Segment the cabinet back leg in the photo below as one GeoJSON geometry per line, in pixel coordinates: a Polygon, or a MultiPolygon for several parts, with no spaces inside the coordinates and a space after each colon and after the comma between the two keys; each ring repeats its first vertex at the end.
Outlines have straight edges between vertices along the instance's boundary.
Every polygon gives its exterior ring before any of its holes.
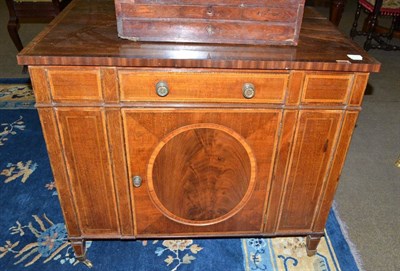
{"type": "Polygon", "coordinates": [[[322,236],[318,236],[308,235],[306,239],[306,245],[307,255],[310,256],[314,256],[317,252],[317,248],[322,236]]]}

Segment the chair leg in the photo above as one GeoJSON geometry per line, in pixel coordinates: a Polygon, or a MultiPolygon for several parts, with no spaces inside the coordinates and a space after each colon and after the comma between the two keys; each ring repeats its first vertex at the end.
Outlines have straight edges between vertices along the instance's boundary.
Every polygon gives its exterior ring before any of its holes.
{"type": "Polygon", "coordinates": [[[387,35],[387,39],[390,40],[392,39],[394,32],[397,21],[397,16],[393,16],[391,26],[387,35]]]}
{"type": "Polygon", "coordinates": [[[360,15],[361,11],[361,7],[362,8],[360,4],[358,2],[358,5],[356,11],[355,17],[352,28],[350,32],[350,36],[352,39],[358,34],[357,31],[358,22],[360,15]]]}
{"type": "Polygon", "coordinates": [[[330,10],[329,19],[334,25],[338,26],[341,20],[346,2],[348,2],[345,0],[333,0],[329,1],[331,2],[330,10]]]}
{"type": "Polygon", "coordinates": [[[9,34],[12,40],[18,51],[18,52],[22,50],[23,48],[23,46],[20,38],[18,32],[19,26],[19,22],[17,18],[15,17],[10,17],[7,26],[9,34]]]}
{"type": "Polygon", "coordinates": [[[378,16],[378,13],[376,13],[372,16],[371,15],[370,20],[368,23],[369,27],[367,35],[367,38],[364,44],[364,50],[368,51],[369,50],[372,48],[372,41],[374,33],[377,20],[378,16]]]}

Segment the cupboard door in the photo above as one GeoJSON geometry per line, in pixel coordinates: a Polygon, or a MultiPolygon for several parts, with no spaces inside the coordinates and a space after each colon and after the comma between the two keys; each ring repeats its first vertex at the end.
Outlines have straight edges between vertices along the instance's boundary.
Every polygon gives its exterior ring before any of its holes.
{"type": "Polygon", "coordinates": [[[95,236],[100,234],[104,237],[119,236],[118,216],[116,211],[117,207],[111,169],[111,165],[104,112],[96,108],[60,108],[56,110],[62,142],[63,146],[72,194],[75,204],[80,227],[83,236],[95,236]]]}
{"type": "Polygon", "coordinates": [[[235,109],[224,110],[148,109],[123,109],[126,144],[130,179],[136,179],[136,187],[132,187],[135,213],[135,232],[138,237],[181,235],[246,234],[261,233],[265,205],[269,188],[276,148],[278,129],[281,117],[281,110],[243,110],[235,109]]]}
{"type": "Polygon", "coordinates": [[[310,232],[313,224],[325,184],[330,163],[335,148],[343,112],[334,110],[327,111],[305,110],[300,112],[299,119],[297,123],[296,132],[291,155],[289,169],[286,178],[286,184],[283,199],[281,205],[280,217],[277,232],[310,232]]]}

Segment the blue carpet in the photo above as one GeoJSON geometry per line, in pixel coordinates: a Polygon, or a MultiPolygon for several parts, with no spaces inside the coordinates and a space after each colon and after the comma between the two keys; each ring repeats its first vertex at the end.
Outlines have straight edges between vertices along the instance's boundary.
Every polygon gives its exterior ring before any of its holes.
{"type": "Polygon", "coordinates": [[[30,84],[31,81],[30,78],[0,78],[0,84],[30,84]]]}
{"type": "MultiPolygon", "coordinates": [[[[0,233],[0,271],[23,270],[89,270],[86,266],[76,261],[68,241],[44,142],[36,110],[0,110],[0,233]]],[[[209,239],[126,241],[100,241],[88,242],[88,257],[94,265],[93,270],[106,270],[131,271],[144,270],[193,271],[222,270],[233,271],[252,270],[287,271],[291,270],[310,271],[334,270],[357,271],[357,266],[347,243],[341,231],[335,214],[331,211],[326,229],[327,237],[320,243],[318,255],[311,257],[306,257],[303,238],[243,239],[209,239]]]]}

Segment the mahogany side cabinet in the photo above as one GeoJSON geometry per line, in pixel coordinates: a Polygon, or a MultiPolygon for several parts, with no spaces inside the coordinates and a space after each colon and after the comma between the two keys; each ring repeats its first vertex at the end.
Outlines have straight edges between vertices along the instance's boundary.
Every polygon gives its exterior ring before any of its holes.
{"type": "Polygon", "coordinates": [[[76,254],[81,259],[85,259],[85,240],[100,239],[172,238],[234,236],[307,236],[308,255],[315,253],[327,219],[370,73],[379,71],[380,64],[342,34],[328,20],[306,7],[298,46],[279,46],[133,42],[118,38],[113,1],[75,0],[17,56],[20,65],[28,65],[53,172],[69,236],[76,254]],[[347,54],[359,55],[362,60],[351,60],[347,54]]]}

